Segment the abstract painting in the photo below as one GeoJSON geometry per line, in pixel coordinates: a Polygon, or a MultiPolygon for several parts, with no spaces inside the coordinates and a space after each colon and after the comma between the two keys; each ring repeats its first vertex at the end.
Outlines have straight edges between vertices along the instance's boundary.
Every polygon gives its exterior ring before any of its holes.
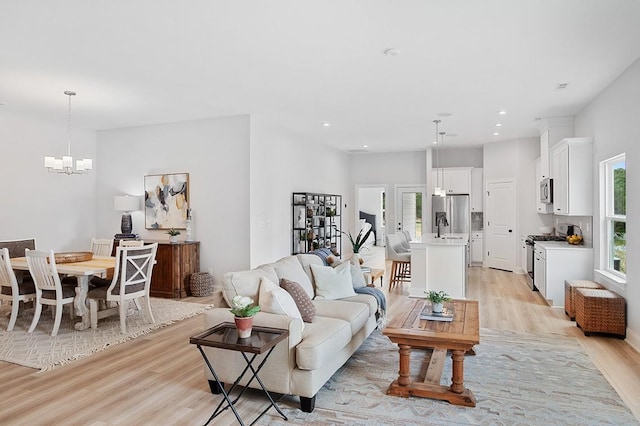
{"type": "Polygon", "coordinates": [[[186,222],[189,198],[189,173],[176,173],[174,174],[150,175],[144,177],[145,199],[145,225],[146,229],[167,229],[171,228],[180,229],[186,229],[186,222]]]}

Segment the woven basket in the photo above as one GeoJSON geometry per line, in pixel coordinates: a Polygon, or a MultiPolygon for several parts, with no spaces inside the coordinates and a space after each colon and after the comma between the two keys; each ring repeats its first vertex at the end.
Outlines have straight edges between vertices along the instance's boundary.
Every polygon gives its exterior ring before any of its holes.
{"type": "Polygon", "coordinates": [[[565,312],[571,320],[575,320],[575,288],[585,288],[600,289],[603,287],[601,285],[593,281],[587,280],[565,280],[565,312]]]}
{"type": "Polygon", "coordinates": [[[593,332],[602,333],[614,334],[623,339],[626,335],[626,308],[625,299],[614,292],[604,289],[575,288],[575,297],[576,325],[581,328],[586,336],[593,332]]]}
{"type": "Polygon", "coordinates": [[[193,273],[190,278],[190,286],[192,295],[198,297],[207,296],[212,294],[213,288],[213,279],[212,275],[206,272],[199,272],[197,273],[193,273]]]}

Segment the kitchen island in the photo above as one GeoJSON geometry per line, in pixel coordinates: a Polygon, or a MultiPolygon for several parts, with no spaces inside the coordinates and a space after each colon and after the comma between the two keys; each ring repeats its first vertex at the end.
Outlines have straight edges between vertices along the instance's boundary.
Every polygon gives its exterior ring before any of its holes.
{"type": "Polygon", "coordinates": [[[409,297],[425,297],[428,290],[444,291],[456,299],[464,299],[466,294],[467,268],[468,264],[467,259],[469,234],[443,234],[440,238],[433,234],[424,234],[421,239],[411,242],[411,287],[409,291],[409,297]]]}

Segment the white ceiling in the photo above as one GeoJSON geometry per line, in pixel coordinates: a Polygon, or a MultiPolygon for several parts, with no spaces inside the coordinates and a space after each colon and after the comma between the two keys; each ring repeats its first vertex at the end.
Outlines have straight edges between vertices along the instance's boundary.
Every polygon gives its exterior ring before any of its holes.
{"type": "Polygon", "coordinates": [[[0,0],[0,104],[0,112],[26,113],[66,122],[67,89],[78,92],[72,103],[74,127],[108,129],[240,114],[260,114],[303,140],[321,142],[345,150],[356,150],[367,144],[370,152],[422,150],[434,140],[434,119],[442,118],[442,130],[458,135],[446,138],[447,145],[472,145],[538,135],[535,117],[576,114],[640,56],[640,0],[313,0],[227,0],[102,0],[0,0]],[[388,47],[399,50],[397,57],[382,54],[388,47]],[[558,83],[569,83],[565,90],[556,90],[558,83]],[[501,108],[509,112],[501,118],[496,114],[501,108]],[[496,122],[504,124],[494,136],[496,122]],[[438,113],[451,113],[452,117],[438,117],[438,113]]]}

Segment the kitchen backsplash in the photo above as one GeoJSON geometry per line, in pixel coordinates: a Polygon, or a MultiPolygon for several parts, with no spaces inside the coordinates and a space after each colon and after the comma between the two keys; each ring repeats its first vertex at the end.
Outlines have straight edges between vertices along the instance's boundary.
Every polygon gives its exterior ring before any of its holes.
{"type": "Polygon", "coordinates": [[[565,223],[578,226],[582,232],[583,239],[584,245],[589,246],[593,246],[593,228],[592,224],[593,218],[590,216],[555,216],[554,221],[554,225],[557,233],[558,223],[565,223]]]}

